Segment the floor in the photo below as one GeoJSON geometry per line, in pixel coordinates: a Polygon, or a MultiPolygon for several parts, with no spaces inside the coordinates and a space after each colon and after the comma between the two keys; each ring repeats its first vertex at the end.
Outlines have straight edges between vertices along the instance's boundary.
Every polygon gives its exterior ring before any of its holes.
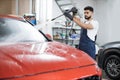
{"type": "MultiPolygon", "coordinates": [[[[112,80],[108,78],[104,71],[102,71],[102,80],[112,80]]],[[[96,55],[96,61],[97,59],[98,55],[97,57],[96,55]]]]}
{"type": "Polygon", "coordinates": [[[104,71],[102,71],[102,80],[112,80],[110,79],[109,79],[106,75],[104,71]]]}

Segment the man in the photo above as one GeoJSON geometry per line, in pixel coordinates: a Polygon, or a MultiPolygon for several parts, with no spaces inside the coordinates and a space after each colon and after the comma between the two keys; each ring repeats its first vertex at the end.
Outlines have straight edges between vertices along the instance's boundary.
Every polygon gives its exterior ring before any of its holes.
{"type": "Polygon", "coordinates": [[[80,21],[82,20],[76,17],[71,16],[69,13],[70,12],[65,12],[64,15],[75,22],[76,23],[81,27],[81,32],[80,36],[79,49],[82,50],[92,57],[94,60],[95,58],[95,51],[96,53],[95,44],[95,40],[99,26],[98,22],[95,20],[93,18],[94,9],[90,6],[88,6],[84,8],[84,16],[86,20],[87,21],[82,22],[84,21],[80,21]]]}

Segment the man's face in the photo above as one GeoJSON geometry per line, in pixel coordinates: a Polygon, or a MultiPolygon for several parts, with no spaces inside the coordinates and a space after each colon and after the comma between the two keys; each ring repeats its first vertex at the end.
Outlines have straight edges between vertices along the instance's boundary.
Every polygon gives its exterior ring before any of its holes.
{"type": "Polygon", "coordinates": [[[89,10],[84,10],[84,15],[85,19],[90,20],[88,19],[92,18],[93,12],[89,10]]]}

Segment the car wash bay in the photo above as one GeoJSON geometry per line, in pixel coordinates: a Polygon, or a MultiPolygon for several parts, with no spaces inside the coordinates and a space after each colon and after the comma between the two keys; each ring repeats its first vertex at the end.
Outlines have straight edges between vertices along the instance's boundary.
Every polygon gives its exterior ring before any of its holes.
{"type": "MultiPolygon", "coordinates": [[[[0,15],[9,15],[18,16],[24,18],[25,22],[27,20],[30,25],[31,25],[38,30],[42,31],[49,39],[68,45],[74,48],[77,48],[79,43],[80,36],[80,32],[81,28],[73,22],[68,19],[63,15],[62,14],[66,11],[64,10],[69,10],[74,7],[76,7],[78,10],[77,17],[82,18],[84,18],[84,7],[88,6],[92,6],[94,9],[94,17],[99,23],[99,28],[97,36],[96,45],[96,50],[97,60],[100,55],[98,53],[101,48],[103,48],[102,46],[108,43],[119,41],[120,41],[119,32],[120,29],[119,24],[120,15],[119,17],[120,11],[119,9],[120,5],[119,6],[120,2],[119,0],[109,1],[111,0],[0,0],[0,15]]],[[[103,78],[102,80],[108,80],[108,77],[104,69],[102,74],[103,78]]],[[[98,62],[100,61],[96,60],[98,64],[100,63],[98,62]]],[[[116,43],[117,46],[120,43],[116,43]]],[[[42,51],[44,49],[43,47],[42,51]]]]}

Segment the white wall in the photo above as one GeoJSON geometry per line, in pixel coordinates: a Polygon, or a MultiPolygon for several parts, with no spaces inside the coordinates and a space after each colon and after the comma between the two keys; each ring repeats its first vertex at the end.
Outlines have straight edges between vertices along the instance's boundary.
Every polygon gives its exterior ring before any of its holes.
{"type": "Polygon", "coordinates": [[[119,37],[120,31],[119,23],[120,15],[119,17],[120,12],[120,8],[119,10],[120,4],[120,0],[94,0],[96,3],[96,10],[97,8],[96,16],[98,17],[96,17],[100,24],[99,34],[98,35],[98,39],[97,41],[99,45],[102,45],[109,42],[116,41],[120,41],[120,35],[119,37]]]}

